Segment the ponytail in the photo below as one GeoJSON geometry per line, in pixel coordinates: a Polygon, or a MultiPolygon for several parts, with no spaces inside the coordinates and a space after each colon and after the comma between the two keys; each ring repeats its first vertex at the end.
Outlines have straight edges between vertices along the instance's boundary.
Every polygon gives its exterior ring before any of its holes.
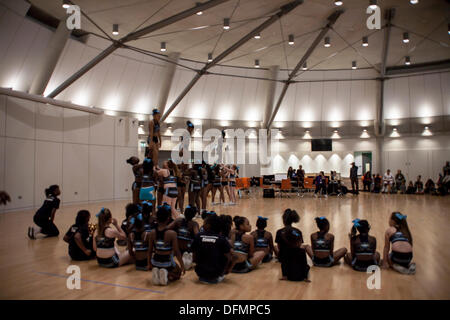
{"type": "Polygon", "coordinates": [[[393,212],[391,216],[391,218],[395,223],[395,228],[403,234],[409,241],[411,245],[413,245],[413,241],[411,233],[409,229],[408,224],[406,219],[408,215],[404,215],[399,212],[393,212]]]}

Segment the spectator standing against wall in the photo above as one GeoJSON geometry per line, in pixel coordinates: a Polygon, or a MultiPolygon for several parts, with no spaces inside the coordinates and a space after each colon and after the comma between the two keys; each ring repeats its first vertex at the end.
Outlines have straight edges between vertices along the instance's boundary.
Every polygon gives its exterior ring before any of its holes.
{"type": "Polygon", "coordinates": [[[352,167],[350,169],[350,177],[351,181],[352,189],[353,194],[355,195],[359,194],[359,190],[358,173],[358,168],[355,164],[355,162],[353,162],[351,163],[352,167]]]}

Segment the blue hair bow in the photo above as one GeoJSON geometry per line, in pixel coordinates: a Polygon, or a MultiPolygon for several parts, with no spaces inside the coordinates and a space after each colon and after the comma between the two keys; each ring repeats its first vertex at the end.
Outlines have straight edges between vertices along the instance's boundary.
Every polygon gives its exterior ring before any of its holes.
{"type": "Polygon", "coordinates": [[[152,159],[150,158],[146,158],[144,161],[144,163],[151,163],[152,161],[152,159]]]}
{"type": "Polygon", "coordinates": [[[97,219],[100,215],[101,214],[105,212],[105,208],[103,206],[100,211],[96,214],[97,219]]]}
{"type": "Polygon", "coordinates": [[[323,216],[322,216],[317,218],[320,220],[323,220],[327,218],[323,216]]]}
{"type": "Polygon", "coordinates": [[[144,205],[144,204],[149,206],[153,206],[152,202],[148,201],[142,201],[142,205],[144,205]]]}
{"type": "Polygon", "coordinates": [[[190,209],[191,207],[192,206],[188,205],[187,204],[186,209],[190,209]]]}
{"type": "Polygon", "coordinates": [[[206,214],[211,215],[217,215],[215,211],[207,211],[206,214]]]}
{"type": "Polygon", "coordinates": [[[261,219],[267,221],[268,219],[268,218],[260,216],[258,216],[258,219],[261,219]]]}
{"type": "Polygon", "coordinates": [[[361,220],[359,219],[354,219],[352,222],[355,228],[356,227],[360,227],[359,221],[361,220]]]}
{"type": "Polygon", "coordinates": [[[137,205],[138,211],[141,212],[142,212],[142,206],[141,205],[137,205]]]}
{"type": "Polygon", "coordinates": [[[141,213],[140,212],[137,216],[137,219],[141,221],[143,220],[143,217],[141,213]]]}
{"type": "Polygon", "coordinates": [[[397,212],[396,214],[395,212],[395,216],[400,220],[404,220],[405,219],[406,221],[407,215],[402,215],[402,214],[397,212]]]}
{"type": "Polygon", "coordinates": [[[167,209],[171,209],[171,206],[166,202],[162,203],[164,204],[158,206],[157,208],[159,209],[163,208],[167,209]]]}

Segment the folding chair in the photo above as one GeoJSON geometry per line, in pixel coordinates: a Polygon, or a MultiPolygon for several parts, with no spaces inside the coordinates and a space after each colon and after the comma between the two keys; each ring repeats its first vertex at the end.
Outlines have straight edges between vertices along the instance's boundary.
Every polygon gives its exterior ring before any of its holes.
{"type": "Polygon", "coordinates": [[[290,194],[289,194],[292,190],[292,184],[290,179],[282,179],[281,183],[280,192],[280,194],[281,198],[283,193],[287,193],[287,196],[290,197],[290,194]]]}

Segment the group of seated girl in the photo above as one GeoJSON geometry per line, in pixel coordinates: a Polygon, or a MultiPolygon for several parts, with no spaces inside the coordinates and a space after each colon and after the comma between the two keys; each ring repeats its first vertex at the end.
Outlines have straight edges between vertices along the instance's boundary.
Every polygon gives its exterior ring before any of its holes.
{"type": "MultiPolygon", "coordinates": [[[[187,206],[184,217],[172,219],[172,208],[166,203],[158,207],[154,215],[151,202],[145,202],[141,205],[128,204],[126,208],[127,215],[126,224],[119,225],[117,220],[113,218],[109,209],[102,208],[97,215],[98,223],[95,229],[89,226],[90,213],[84,210],[78,213],[75,225],[70,228],[64,239],[69,243],[69,255],[75,260],[87,260],[95,256],[100,267],[113,268],[134,262],[137,270],[152,270],[152,282],[156,285],[165,285],[178,279],[195,264],[195,271],[202,283],[220,283],[229,272],[246,273],[256,269],[260,264],[269,262],[276,256],[281,264],[282,280],[301,281],[308,280],[310,267],[307,262],[307,255],[311,258],[314,265],[318,267],[330,267],[339,263],[341,258],[355,270],[366,271],[370,265],[380,265],[380,255],[377,251],[377,240],[369,235],[370,225],[366,220],[355,219],[350,233],[350,253],[344,248],[334,250],[334,235],[329,232],[331,223],[324,217],[314,218],[319,230],[310,235],[311,245],[304,244],[302,232],[293,226],[301,220],[296,210],[286,209],[283,214],[283,228],[277,231],[275,239],[276,247],[271,233],[266,230],[268,218],[258,217],[255,230],[251,232],[252,228],[248,219],[240,216],[219,215],[211,211],[202,213],[203,223],[201,227],[194,219],[198,208],[187,206]],[[120,251],[116,245],[117,240],[126,240],[127,250],[120,251]]],[[[391,215],[387,232],[382,267],[391,267],[400,272],[412,275],[415,271],[415,264],[411,263],[412,257],[412,238],[404,215],[396,212],[391,215]]]]}

